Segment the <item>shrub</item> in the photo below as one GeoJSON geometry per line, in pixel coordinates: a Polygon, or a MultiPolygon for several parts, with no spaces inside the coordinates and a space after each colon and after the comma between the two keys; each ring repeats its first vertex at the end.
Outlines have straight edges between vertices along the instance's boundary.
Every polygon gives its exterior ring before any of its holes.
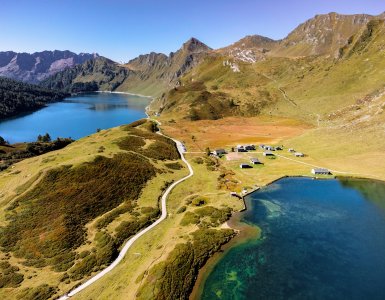
{"type": "Polygon", "coordinates": [[[70,269],[69,274],[70,278],[74,281],[82,279],[84,276],[89,275],[91,274],[97,262],[95,254],[91,254],[75,264],[73,268],[70,269]]]}
{"type": "Polygon", "coordinates": [[[120,140],[117,144],[121,150],[122,149],[128,151],[132,151],[136,152],[140,151],[141,147],[145,146],[145,142],[143,138],[135,136],[129,136],[120,140]]]}
{"type": "Polygon", "coordinates": [[[105,227],[118,217],[120,215],[128,212],[132,212],[132,211],[134,207],[133,203],[127,202],[124,203],[124,204],[118,207],[104,215],[103,217],[98,220],[96,224],[96,228],[100,229],[105,227]]]}
{"type": "Polygon", "coordinates": [[[128,131],[132,129],[130,128],[134,128],[139,126],[147,122],[149,122],[145,119],[142,119],[138,120],[127,125],[122,126],[122,129],[126,131],[128,131]]]}
{"type": "Polygon", "coordinates": [[[186,226],[192,224],[198,224],[200,220],[199,216],[194,213],[190,212],[186,212],[186,213],[182,219],[180,224],[183,226],[186,226]]]}
{"type": "Polygon", "coordinates": [[[182,166],[179,162],[174,162],[176,163],[167,163],[164,165],[170,169],[175,170],[179,170],[183,168],[183,164],[182,166]]]}
{"type": "Polygon", "coordinates": [[[24,279],[24,275],[18,273],[19,269],[17,266],[14,266],[10,265],[8,261],[3,261],[1,262],[0,263],[0,288],[13,287],[17,287],[24,279]]]}
{"type": "Polygon", "coordinates": [[[185,212],[187,208],[186,206],[182,206],[175,212],[178,214],[185,212]]]}
{"type": "Polygon", "coordinates": [[[157,129],[153,122],[148,121],[140,124],[143,125],[139,128],[128,125],[124,128],[130,135],[117,143],[121,149],[130,151],[134,151],[143,155],[150,158],[162,160],[175,160],[180,158],[179,153],[174,142],[170,139],[153,132],[157,130],[157,129]],[[150,140],[151,144],[145,149],[141,148],[145,145],[144,139],[150,140]]]}
{"type": "Polygon", "coordinates": [[[200,196],[196,197],[195,199],[193,199],[191,204],[195,206],[202,206],[206,204],[208,200],[207,198],[202,196],[200,196]]]}
{"type": "Polygon", "coordinates": [[[199,164],[203,164],[203,162],[204,162],[202,157],[196,157],[198,158],[194,158],[193,161],[195,163],[199,164]]]}
{"type": "Polygon", "coordinates": [[[137,296],[139,300],[144,299],[163,299],[167,300],[180,299],[188,299],[192,289],[200,268],[205,264],[209,257],[219,250],[221,246],[230,240],[234,235],[234,231],[230,229],[219,230],[205,229],[201,229],[193,233],[193,237],[192,242],[177,245],[164,262],[158,263],[149,270],[148,274],[138,292],[137,296]]]}
{"type": "MultiPolygon", "coordinates": [[[[66,166],[51,170],[42,178],[36,186],[24,195],[17,199],[19,207],[13,210],[8,225],[0,229],[0,245],[7,251],[13,251],[19,256],[27,259],[27,264],[43,266],[47,264],[56,265],[55,257],[60,257],[81,245],[85,239],[85,230],[84,225],[98,216],[103,214],[118,206],[127,199],[134,200],[138,198],[147,181],[155,176],[155,169],[147,160],[137,154],[126,153],[116,155],[112,158],[99,156],[92,162],[85,163],[77,167],[73,168],[66,166]]],[[[66,258],[66,263],[70,264],[69,257],[66,258]]],[[[63,271],[64,266],[58,268],[63,271]]]]}
{"type": "Polygon", "coordinates": [[[56,292],[56,288],[52,286],[50,286],[46,284],[42,284],[37,287],[24,289],[22,293],[16,298],[20,299],[25,300],[45,300],[51,298],[56,292]]]}
{"type": "Polygon", "coordinates": [[[210,206],[208,206],[201,208],[197,209],[194,211],[201,219],[203,218],[205,219],[200,222],[206,227],[213,226],[217,226],[223,223],[228,220],[231,216],[231,210],[230,208],[218,209],[214,207],[210,206]]]}

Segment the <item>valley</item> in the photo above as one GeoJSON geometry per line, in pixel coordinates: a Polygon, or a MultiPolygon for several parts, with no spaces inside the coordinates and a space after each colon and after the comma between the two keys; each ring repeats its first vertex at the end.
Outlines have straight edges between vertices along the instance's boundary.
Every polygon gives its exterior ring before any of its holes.
{"type": "MultiPolygon", "coordinates": [[[[331,175],[320,175],[320,179],[345,178],[367,178],[369,188],[374,181],[385,181],[385,25],[384,16],[329,14],[317,16],[300,25],[285,38],[278,41],[259,36],[249,36],[222,49],[213,49],[194,38],[189,39],[180,49],[167,55],[153,52],[136,58],[126,63],[117,63],[105,57],[98,56],[56,72],[40,81],[39,88],[64,95],[73,94],[74,102],[80,105],[93,103],[92,114],[88,119],[85,112],[73,126],[78,139],[64,148],[21,161],[0,173],[0,298],[11,299],[52,299],[65,295],[106,268],[117,258],[125,243],[138,234],[114,268],[71,298],[76,299],[189,299],[202,266],[216,262],[210,257],[221,256],[222,246],[250,231],[254,237],[267,233],[263,226],[246,229],[234,224],[234,216],[246,208],[243,197],[286,176],[313,177],[312,168],[327,168],[331,175]],[[119,115],[111,114],[110,119],[115,122],[100,126],[89,125],[85,131],[81,131],[81,121],[94,119],[99,109],[103,114],[100,119],[107,118],[106,112],[122,108],[119,115]],[[111,91],[147,95],[152,99],[110,93],[82,94],[96,91],[111,91]],[[260,144],[284,147],[265,157],[260,144]],[[235,152],[237,145],[256,145],[256,150],[235,152]],[[179,141],[187,148],[181,158],[177,145],[172,139],[179,141]],[[241,164],[250,164],[252,158],[257,158],[263,163],[241,168],[241,164]],[[225,149],[226,155],[212,155],[215,149],[225,149]],[[289,149],[303,153],[305,157],[296,157],[289,149]],[[129,118],[127,108],[138,111],[129,118]],[[184,159],[191,165],[194,174],[185,166],[184,159]],[[112,96],[102,101],[86,100],[112,96]]],[[[384,207],[384,199],[381,190],[372,193],[379,208],[384,207]]],[[[204,296],[194,293],[190,299],[210,299],[204,296]]],[[[55,104],[61,114],[65,100],[55,104]]],[[[370,192],[366,186],[359,187],[365,196],[370,192]]],[[[67,123],[72,122],[75,109],[68,116],[67,123]]],[[[78,106],[75,114],[82,114],[78,106]]]]}

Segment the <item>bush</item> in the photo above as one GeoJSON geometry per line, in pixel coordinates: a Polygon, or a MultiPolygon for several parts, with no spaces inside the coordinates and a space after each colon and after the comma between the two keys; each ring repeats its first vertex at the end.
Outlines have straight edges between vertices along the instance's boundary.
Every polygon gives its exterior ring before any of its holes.
{"type": "Polygon", "coordinates": [[[200,220],[199,216],[194,213],[190,212],[186,212],[186,213],[182,219],[180,224],[183,226],[186,226],[192,224],[198,224],[200,220]]]}
{"type": "MultiPolygon", "coordinates": [[[[35,187],[25,194],[17,199],[18,208],[13,209],[9,219],[9,223],[4,227],[0,228],[0,245],[7,251],[14,251],[17,256],[27,258],[27,264],[43,266],[47,264],[56,265],[55,257],[61,257],[65,254],[71,252],[85,241],[85,224],[99,216],[115,208],[128,199],[137,200],[146,182],[155,176],[155,169],[147,160],[137,154],[127,153],[116,155],[112,158],[99,156],[92,162],[85,163],[75,168],[65,166],[48,171],[35,187]]],[[[60,271],[65,267],[59,267],[60,271]]]]}
{"type": "Polygon", "coordinates": [[[24,289],[22,293],[19,294],[17,298],[23,300],[45,300],[51,298],[56,292],[56,288],[52,286],[50,286],[46,284],[43,284],[39,286],[34,288],[30,288],[24,289]]]}
{"type": "Polygon", "coordinates": [[[194,158],[193,161],[195,163],[199,164],[203,164],[203,162],[204,162],[202,157],[196,157],[198,158],[194,158]]]}
{"type": "Polygon", "coordinates": [[[182,166],[179,162],[174,162],[176,163],[167,163],[164,165],[170,169],[175,170],[179,170],[183,168],[183,164],[182,166]]]}
{"type": "Polygon", "coordinates": [[[94,269],[97,263],[96,256],[95,254],[91,254],[75,264],[73,268],[70,269],[69,274],[70,278],[74,281],[82,279],[85,275],[90,275],[94,269]]]}
{"type": "Polygon", "coordinates": [[[105,227],[118,217],[120,215],[128,212],[132,212],[132,211],[134,207],[133,203],[127,202],[122,205],[104,215],[104,216],[97,221],[96,226],[97,229],[100,229],[105,227]]]}
{"type": "Polygon", "coordinates": [[[231,210],[230,208],[218,209],[214,207],[210,206],[208,206],[201,208],[197,209],[194,211],[201,219],[204,218],[201,222],[202,226],[207,227],[211,226],[214,227],[224,223],[225,222],[231,217],[231,210]]]}
{"type": "Polygon", "coordinates": [[[155,221],[160,214],[160,210],[157,208],[145,208],[146,214],[140,218],[135,218],[134,220],[126,221],[121,222],[119,226],[115,229],[116,235],[115,234],[117,246],[123,245],[124,241],[126,240],[135,234],[142,229],[146,227],[155,221]]]}
{"type": "Polygon", "coordinates": [[[139,300],[143,299],[162,299],[166,300],[181,299],[188,299],[198,274],[199,269],[205,264],[209,257],[219,250],[221,246],[230,240],[234,235],[234,231],[230,229],[219,230],[205,229],[201,229],[193,233],[193,237],[192,242],[177,245],[164,262],[158,263],[149,270],[148,274],[138,292],[137,297],[139,300]]]}
{"type": "Polygon", "coordinates": [[[211,206],[207,206],[202,208],[197,209],[193,212],[187,212],[182,219],[180,225],[185,226],[192,224],[196,224],[200,227],[208,228],[209,227],[215,227],[223,223],[228,220],[231,216],[231,209],[229,208],[219,209],[211,206]]]}
{"type": "Polygon", "coordinates": [[[130,129],[132,128],[139,127],[139,126],[144,124],[149,121],[145,119],[142,119],[135,121],[127,125],[122,126],[122,129],[126,131],[132,130],[130,129]]]}
{"type": "Polygon", "coordinates": [[[186,206],[183,206],[179,208],[176,213],[179,214],[185,212],[187,208],[186,206]]]}
{"type": "Polygon", "coordinates": [[[180,158],[179,153],[174,142],[170,139],[153,132],[156,130],[156,125],[152,122],[144,120],[146,122],[140,122],[141,127],[129,125],[125,126],[124,130],[128,131],[129,136],[124,138],[117,143],[120,148],[124,150],[130,151],[134,151],[152,159],[167,160],[175,160],[180,158]],[[144,139],[148,140],[151,142],[147,148],[143,149],[145,143],[144,139]]]}
{"type": "Polygon", "coordinates": [[[207,198],[202,196],[200,196],[196,197],[195,199],[193,199],[191,204],[195,206],[202,206],[206,204],[208,200],[207,198]]]}
{"type": "Polygon", "coordinates": [[[121,150],[122,149],[128,151],[132,151],[137,152],[141,150],[141,149],[145,144],[145,142],[143,138],[135,136],[129,136],[120,140],[117,144],[121,150]]]}
{"type": "Polygon", "coordinates": [[[18,273],[19,269],[18,267],[10,265],[8,261],[4,261],[0,262],[0,288],[4,288],[17,287],[24,279],[24,275],[18,273]]]}

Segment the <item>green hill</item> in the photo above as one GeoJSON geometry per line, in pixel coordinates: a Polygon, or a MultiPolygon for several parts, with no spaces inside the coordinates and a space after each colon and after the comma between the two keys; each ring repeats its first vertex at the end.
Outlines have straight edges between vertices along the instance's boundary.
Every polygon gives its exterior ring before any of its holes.
{"type": "Polygon", "coordinates": [[[93,273],[105,267],[114,259],[125,240],[153,222],[159,216],[158,198],[162,192],[172,181],[182,177],[187,172],[179,161],[179,154],[174,143],[170,140],[155,133],[155,127],[152,122],[142,120],[129,125],[102,131],[89,137],[81,139],[61,150],[49,153],[17,163],[14,167],[0,173],[0,299],[33,299],[37,294],[42,293],[42,299],[50,298],[59,288],[62,293],[93,273]]]}
{"type": "Polygon", "coordinates": [[[230,57],[218,54],[209,56],[200,64],[180,79],[181,85],[171,90],[152,104],[152,109],[172,118],[185,118],[193,120],[202,119],[213,119],[232,115],[249,116],[262,114],[292,117],[316,124],[321,120],[326,120],[328,115],[345,107],[353,104],[358,100],[379,90],[384,87],[384,72],[385,62],[382,49],[385,47],[384,20],[374,19],[359,30],[339,51],[339,59],[326,56],[312,56],[300,58],[268,57],[254,63],[243,62],[230,57]],[[234,71],[234,64],[239,70],[234,71]]]}

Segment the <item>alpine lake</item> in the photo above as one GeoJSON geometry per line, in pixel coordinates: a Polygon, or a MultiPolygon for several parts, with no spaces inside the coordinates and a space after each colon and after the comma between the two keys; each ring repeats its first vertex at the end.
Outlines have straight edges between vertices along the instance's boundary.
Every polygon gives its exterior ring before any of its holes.
{"type": "Polygon", "coordinates": [[[95,133],[97,129],[106,129],[117,126],[130,123],[139,119],[146,117],[145,110],[146,106],[150,103],[151,99],[147,97],[142,97],[134,95],[115,93],[87,93],[69,97],[60,102],[49,104],[45,107],[39,110],[26,114],[17,116],[6,120],[0,121],[0,136],[11,143],[26,142],[36,141],[38,135],[41,134],[49,133],[52,139],[69,137],[76,139],[95,133]]]}
{"type": "Polygon", "coordinates": [[[261,229],[259,237],[244,236],[217,256],[206,267],[196,287],[196,298],[205,300],[220,299],[385,299],[385,182],[349,178],[325,180],[315,180],[310,178],[294,177],[279,180],[251,194],[245,198],[247,210],[238,214],[234,226],[252,227],[261,229]]]}

